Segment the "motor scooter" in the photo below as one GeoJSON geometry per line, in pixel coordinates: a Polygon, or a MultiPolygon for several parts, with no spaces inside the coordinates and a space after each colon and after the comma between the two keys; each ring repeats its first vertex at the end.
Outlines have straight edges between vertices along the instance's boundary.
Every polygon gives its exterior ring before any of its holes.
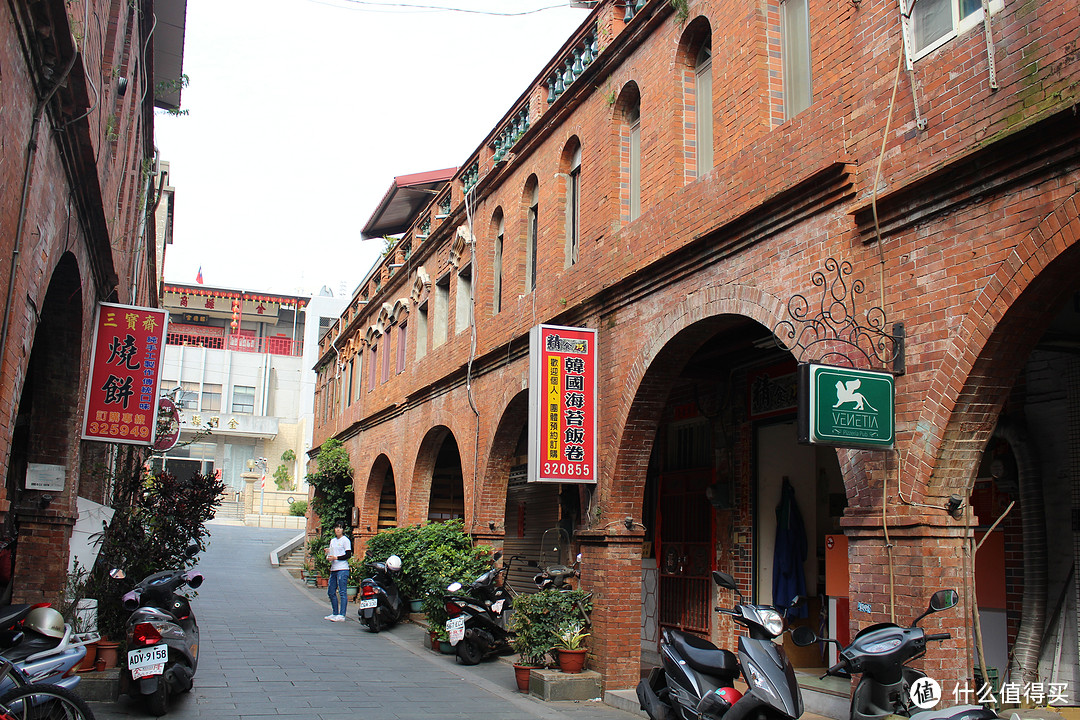
{"type": "Polygon", "coordinates": [[[694,635],[666,628],[662,632],[660,647],[662,667],[656,667],[637,685],[637,694],[641,708],[653,720],[689,720],[706,719],[743,720],[749,717],[779,720],[792,720],[802,715],[803,704],[793,667],[780,646],[772,641],[784,632],[784,620],[780,613],[770,606],[746,604],[733,577],[726,573],[713,571],[715,585],[737,592],[739,602],[731,609],[716,607],[717,612],[728,615],[749,630],[749,637],[741,636],[738,641],[738,656],[694,635]],[[749,688],[745,694],[735,689],[734,682],[741,673],[749,688]]]}
{"type": "Polygon", "coordinates": [[[360,583],[358,616],[362,624],[366,625],[371,632],[378,633],[382,629],[389,628],[401,621],[406,616],[406,607],[398,589],[397,580],[401,572],[401,560],[397,555],[390,555],[386,562],[376,562],[367,564],[372,571],[371,576],[363,579],[360,583]]]}
{"type": "MultiPolygon", "coordinates": [[[[183,587],[197,588],[203,583],[203,576],[195,570],[158,572],[146,577],[123,597],[124,608],[133,611],[127,622],[127,656],[128,694],[135,698],[142,697],[150,714],[160,716],[166,714],[170,695],[179,692],[187,692],[192,688],[198,660],[199,629],[188,598],[177,592],[183,587]]],[[[190,558],[199,552],[198,544],[191,544],[186,551],[190,558]]],[[[123,577],[122,573],[114,572],[114,577],[123,577]]]]}
{"type": "MultiPolygon", "coordinates": [[[[525,560],[519,556],[512,556],[504,567],[494,567],[474,580],[465,593],[462,583],[456,582],[449,585],[445,596],[445,608],[450,618],[446,623],[450,643],[455,647],[458,661],[466,665],[477,665],[483,658],[509,651],[512,634],[506,625],[512,606],[513,589],[504,581],[514,560],[525,560]]],[[[493,565],[497,565],[502,557],[501,552],[496,552],[493,558],[493,565]]]]}
{"type": "MultiPolygon", "coordinates": [[[[98,633],[73,633],[71,626],[63,622],[63,617],[46,603],[31,605],[19,605],[0,608],[0,656],[12,663],[15,670],[25,682],[47,683],[73,691],[81,677],[73,671],[86,656],[86,645],[99,639],[98,633]]],[[[0,695],[22,682],[5,676],[0,682],[0,695]]]]}
{"type": "Polygon", "coordinates": [[[927,634],[917,623],[927,616],[953,607],[960,601],[956,590],[940,590],[931,597],[928,609],[906,629],[895,623],[879,623],[863,628],[846,648],[834,639],[819,639],[814,631],[806,626],[792,631],[792,640],[796,645],[805,647],[818,642],[829,642],[841,647],[838,662],[827,670],[825,674],[849,679],[853,673],[862,675],[852,694],[850,705],[850,720],[881,720],[890,714],[921,720],[996,720],[999,716],[980,705],[968,705],[922,710],[916,702],[917,682],[927,675],[905,664],[925,654],[927,642],[950,639],[950,633],[927,634]]]}

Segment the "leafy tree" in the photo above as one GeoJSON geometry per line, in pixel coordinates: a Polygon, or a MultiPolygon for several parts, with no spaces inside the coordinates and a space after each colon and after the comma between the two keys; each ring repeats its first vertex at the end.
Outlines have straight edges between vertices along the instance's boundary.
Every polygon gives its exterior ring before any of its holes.
{"type": "Polygon", "coordinates": [[[205,523],[214,517],[217,504],[226,485],[213,474],[197,475],[182,479],[166,472],[144,473],[140,469],[127,478],[117,478],[115,512],[111,522],[101,535],[101,547],[97,562],[90,574],[87,586],[87,595],[99,599],[98,612],[99,631],[105,637],[121,639],[128,614],[122,607],[120,598],[145,576],[164,570],[188,569],[195,564],[195,558],[186,555],[186,547],[193,541],[202,549],[207,532],[205,523]],[[109,577],[112,568],[122,569],[126,577],[121,580],[109,577]]]}
{"type": "Polygon", "coordinates": [[[351,509],[355,505],[352,483],[353,472],[348,454],[341,442],[335,439],[329,439],[323,444],[316,459],[316,471],[306,476],[307,481],[314,489],[310,507],[320,520],[321,524],[320,532],[316,537],[319,543],[308,548],[315,557],[329,546],[329,542],[334,536],[333,529],[334,523],[341,522],[345,526],[347,535],[350,529],[351,509]]]}

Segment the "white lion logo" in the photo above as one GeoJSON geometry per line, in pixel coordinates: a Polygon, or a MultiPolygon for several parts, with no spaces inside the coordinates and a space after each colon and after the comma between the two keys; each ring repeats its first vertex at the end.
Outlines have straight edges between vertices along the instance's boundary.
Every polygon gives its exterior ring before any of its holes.
{"type": "Polygon", "coordinates": [[[855,410],[863,410],[865,405],[870,407],[871,410],[877,411],[866,399],[862,393],[857,392],[861,385],[861,379],[854,379],[845,383],[841,381],[836,381],[837,398],[837,402],[833,405],[833,409],[839,408],[842,404],[851,403],[855,404],[855,410]]]}

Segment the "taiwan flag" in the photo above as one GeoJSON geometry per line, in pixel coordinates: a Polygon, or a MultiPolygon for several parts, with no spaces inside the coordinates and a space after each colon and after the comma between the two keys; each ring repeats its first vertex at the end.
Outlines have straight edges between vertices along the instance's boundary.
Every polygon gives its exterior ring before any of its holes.
{"type": "Polygon", "coordinates": [[[198,270],[196,278],[196,282],[199,284],[203,284],[204,282],[201,266],[200,266],[198,270]]]}

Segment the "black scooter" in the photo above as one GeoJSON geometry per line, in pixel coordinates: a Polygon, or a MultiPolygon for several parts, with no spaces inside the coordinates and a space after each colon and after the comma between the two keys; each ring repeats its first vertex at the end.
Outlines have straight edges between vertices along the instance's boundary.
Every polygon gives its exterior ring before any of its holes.
{"type": "Polygon", "coordinates": [[[714,581],[718,586],[736,591],[740,602],[732,609],[714,608],[718,612],[729,615],[749,630],[749,637],[738,637],[739,657],[696,636],[672,629],[663,629],[660,648],[663,667],[654,668],[637,686],[637,694],[641,708],[653,720],[679,720],[706,719],[743,720],[748,717],[791,720],[802,715],[803,704],[793,667],[780,646],[772,641],[784,632],[784,619],[773,607],[745,604],[733,576],[713,570],[714,581]],[[749,688],[744,695],[732,686],[741,672],[749,688]]]}
{"type": "MultiPolygon", "coordinates": [[[[156,717],[167,713],[169,699],[172,694],[191,691],[198,661],[199,629],[188,599],[178,592],[185,585],[193,589],[200,587],[204,577],[195,570],[158,572],[146,577],[123,597],[123,607],[132,612],[126,624],[128,653],[126,667],[129,696],[144,698],[148,711],[156,717]]],[[[193,543],[187,547],[187,555],[194,558],[200,547],[193,543]]],[[[124,578],[122,571],[115,570],[111,573],[114,578],[124,578]]]]}
{"type": "MultiPolygon", "coordinates": [[[[512,633],[506,626],[512,605],[512,591],[504,581],[514,560],[525,559],[518,556],[512,556],[505,567],[492,569],[481,575],[469,585],[467,593],[462,592],[464,588],[460,582],[449,584],[445,598],[445,608],[450,618],[445,625],[451,642],[456,649],[457,660],[466,665],[475,665],[485,658],[509,650],[512,633]]],[[[500,552],[496,552],[492,563],[498,563],[502,556],[500,552]]]]}
{"type": "MultiPolygon", "coordinates": [[[[949,633],[927,634],[916,624],[930,614],[952,608],[960,601],[956,590],[940,590],[931,597],[928,609],[908,629],[891,622],[875,624],[861,630],[847,647],[840,650],[838,662],[827,670],[825,674],[849,679],[852,673],[863,674],[851,696],[850,715],[851,720],[881,720],[890,714],[920,720],[998,720],[995,713],[977,704],[922,710],[915,701],[919,690],[919,681],[927,675],[905,664],[925,654],[927,641],[939,641],[951,638],[949,633]]],[[[838,641],[830,639],[820,640],[809,627],[799,627],[791,633],[795,645],[806,646],[822,641],[841,645],[838,641]]]]}
{"type": "Polygon", "coordinates": [[[401,560],[393,555],[385,562],[375,562],[368,565],[372,572],[371,576],[363,579],[359,589],[358,618],[373,634],[397,624],[407,615],[406,607],[398,589],[397,580],[401,572],[401,560]]]}

